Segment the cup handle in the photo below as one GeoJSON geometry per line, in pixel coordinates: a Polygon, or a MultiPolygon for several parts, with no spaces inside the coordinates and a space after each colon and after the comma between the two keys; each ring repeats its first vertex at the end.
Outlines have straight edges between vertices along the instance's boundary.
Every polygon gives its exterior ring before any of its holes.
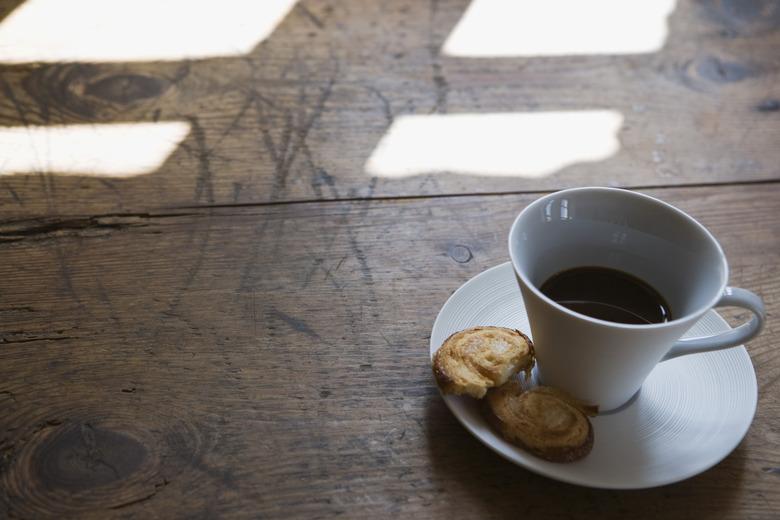
{"type": "Polygon", "coordinates": [[[762,300],[755,294],[747,290],[739,288],[726,287],[722,296],[715,306],[731,306],[740,307],[750,310],[753,314],[752,318],[747,322],[727,332],[712,336],[689,339],[684,339],[677,341],[666,355],[661,360],[664,361],[684,355],[712,351],[736,346],[744,343],[755,337],[763,328],[766,316],[762,300]]]}

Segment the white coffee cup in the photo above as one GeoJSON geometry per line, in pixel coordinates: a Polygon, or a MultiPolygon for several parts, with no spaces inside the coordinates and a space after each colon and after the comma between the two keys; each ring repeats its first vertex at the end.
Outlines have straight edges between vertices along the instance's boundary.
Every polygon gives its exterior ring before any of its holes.
{"type": "Polygon", "coordinates": [[[527,311],[536,353],[540,380],[544,384],[560,388],[607,411],[623,405],[634,395],[657,363],[680,356],[736,346],[756,336],[764,325],[765,313],[761,299],[748,290],[727,287],[728,269],[726,258],[718,242],[699,222],[673,206],[649,196],[621,189],[590,187],[565,190],[542,197],[529,205],[516,218],[509,235],[510,256],[527,311]],[[599,320],[573,311],[555,302],[540,291],[540,286],[554,274],[583,265],[616,269],[640,278],[658,291],[670,306],[672,320],[656,324],[634,325],[599,320]],[[709,337],[679,340],[707,311],[716,306],[738,306],[753,311],[749,321],[728,332],[709,337]]]}

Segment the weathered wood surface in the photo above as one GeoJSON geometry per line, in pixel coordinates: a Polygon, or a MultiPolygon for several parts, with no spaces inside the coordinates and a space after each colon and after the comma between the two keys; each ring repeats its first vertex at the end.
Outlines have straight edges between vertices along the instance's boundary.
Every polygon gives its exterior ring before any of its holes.
{"type": "Polygon", "coordinates": [[[445,197],[422,200],[329,202],[102,217],[21,220],[0,230],[0,516],[24,518],[75,515],[98,518],[303,517],[506,518],[775,518],[780,508],[780,368],[775,317],[780,310],[780,189],[776,183],[737,188],[674,188],[647,191],[687,210],[715,232],[731,262],[733,284],[755,290],[767,303],[770,321],[763,335],[747,345],[760,383],[758,413],[745,441],[717,467],[677,485],[639,492],[609,492],[574,487],[537,476],[507,462],[484,447],[459,425],[440,398],[430,375],[427,340],[435,315],[449,294],[470,277],[507,259],[505,236],[513,218],[535,195],[445,197]]]}
{"type": "MultiPolygon", "coordinates": [[[[670,36],[657,54],[486,59],[443,57],[440,47],[469,4],[467,0],[419,2],[305,1],[300,1],[271,36],[246,56],[173,62],[0,64],[0,128],[186,120],[192,131],[157,172],[126,179],[26,172],[0,178],[0,517],[164,518],[334,516],[614,518],[774,518],[780,508],[780,365],[774,319],[780,305],[780,119],[780,6],[771,0],[680,0],[669,21],[670,36]],[[700,218],[723,243],[732,266],[732,284],[758,291],[769,306],[769,323],[763,335],[747,345],[759,379],[759,408],[747,437],[727,459],[708,472],[676,485],[640,492],[607,492],[568,486],[537,476],[502,460],[473,439],[447,411],[431,379],[426,344],[434,317],[449,293],[471,276],[506,259],[505,237],[513,217],[539,191],[586,184],[672,187],[649,190],[700,218]],[[363,165],[393,122],[403,115],[529,112],[612,109],[624,115],[618,154],[604,161],[574,165],[541,178],[463,176],[446,172],[399,179],[372,178],[363,165]]],[[[21,2],[0,0],[0,25],[21,2]]]]}
{"type": "MultiPolygon", "coordinates": [[[[468,5],[467,0],[416,2],[349,1],[332,3],[307,0],[300,2],[267,39],[246,56],[164,63],[72,63],[0,65],[0,127],[183,120],[191,124],[191,133],[158,171],[130,179],[50,175],[31,172],[0,177],[0,215],[138,212],[161,207],[354,197],[530,191],[588,184],[632,186],[652,186],[776,179],[780,176],[780,126],[777,119],[780,106],[780,8],[771,0],[681,0],[669,20],[670,36],[660,52],[634,55],[483,59],[443,56],[440,48],[468,5]],[[618,154],[601,162],[576,164],[542,178],[463,176],[445,172],[398,179],[370,178],[363,165],[396,117],[409,114],[533,112],[614,108],[624,115],[618,154]]],[[[20,2],[0,2],[4,15],[20,2]]]]}

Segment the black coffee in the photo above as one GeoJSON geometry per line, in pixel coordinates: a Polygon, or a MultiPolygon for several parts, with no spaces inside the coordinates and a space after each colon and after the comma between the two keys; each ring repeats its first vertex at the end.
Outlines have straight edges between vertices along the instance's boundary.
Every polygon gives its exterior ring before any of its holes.
{"type": "Polygon", "coordinates": [[[665,322],[672,319],[669,307],[664,298],[651,286],[634,276],[618,270],[600,267],[579,267],[563,271],[554,275],[542,284],[541,291],[548,297],[571,310],[597,319],[628,324],[649,324],[665,322]]]}

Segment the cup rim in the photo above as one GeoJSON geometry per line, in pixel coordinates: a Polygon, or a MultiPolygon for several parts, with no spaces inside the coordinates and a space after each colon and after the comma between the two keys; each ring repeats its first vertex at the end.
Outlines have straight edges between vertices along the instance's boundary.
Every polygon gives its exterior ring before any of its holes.
{"type": "Polygon", "coordinates": [[[627,189],[595,186],[590,186],[559,190],[540,197],[522,209],[513,222],[508,237],[508,248],[513,269],[515,273],[534,294],[548,304],[567,315],[577,319],[599,325],[629,330],[647,330],[664,328],[674,326],[698,317],[716,305],[721,298],[728,283],[729,275],[729,267],[724,251],[715,237],[700,222],[676,207],[655,197],[627,189]],[[709,241],[713,243],[718,253],[724,269],[724,277],[719,289],[711,299],[704,305],[691,312],[667,322],[648,324],[628,324],[598,319],[571,310],[559,304],[540,291],[518,267],[513,245],[520,221],[523,216],[546,202],[552,197],[581,191],[591,191],[611,193],[630,198],[643,199],[664,209],[673,212],[682,217],[702,233],[709,241]]]}

